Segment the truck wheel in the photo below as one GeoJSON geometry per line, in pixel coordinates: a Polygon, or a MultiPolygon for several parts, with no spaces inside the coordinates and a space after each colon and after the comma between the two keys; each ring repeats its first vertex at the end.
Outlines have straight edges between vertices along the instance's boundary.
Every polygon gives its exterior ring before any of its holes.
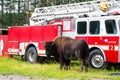
{"type": "Polygon", "coordinates": [[[89,55],[88,62],[88,64],[90,67],[100,69],[101,68],[105,68],[105,64],[103,55],[101,51],[97,49],[96,49],[92,51],[91,51],[89,55]]]}
{"type": "Polygon", "coordinates": [[[31,47],[29,48],[28,48],[26,57],[28,62],[33,63],[37,62],[37,58],[38,58],[37,52],[35,48],[36,47],[31,47]]]}

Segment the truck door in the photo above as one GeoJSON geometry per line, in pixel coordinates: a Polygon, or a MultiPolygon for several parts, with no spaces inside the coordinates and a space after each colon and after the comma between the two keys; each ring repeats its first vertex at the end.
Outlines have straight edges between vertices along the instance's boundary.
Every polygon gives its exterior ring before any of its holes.
{"type": "Polygon", "coordinates": [[[102,39],[101,34],[102,33],[101,30],[102,26],[101,28],[101,22],[102,20],[97,18],[93,19],[91,19],[93,18],[89,19],[88,34],[88,42],[90,50],[88,61],[89,62],[89,66],[95,68],[103,68],[105,63],[104,64],[105,57],[104,59],[104,54],[102,53],[101,48],[103,46],[101,42],[101,37],[102,39]]]}
{"type": "Polygon", "coordinates": [[[106,61],[109,62],[118,62],[118,43],[119,37],[116,24],[116,20],[114,19],[107,19],[104,21],[104,25],[106,26],[103,27],[102,38],[102,44],[104,45],[104,49],[103,47],[106,57],[106,61]]]}
{"type": "Polygon", "coordinates": [[[90,47],[93,47],[93,44],[95,46],[99,46],[101,41],[100,40],[101,35],[100,32],[100,21],[98,20],[89,20],[88,34],[88,42],[90,47]]]}

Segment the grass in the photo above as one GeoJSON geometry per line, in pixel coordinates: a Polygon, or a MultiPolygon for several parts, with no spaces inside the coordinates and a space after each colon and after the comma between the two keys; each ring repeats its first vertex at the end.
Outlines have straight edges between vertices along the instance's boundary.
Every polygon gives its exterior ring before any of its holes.
{"type": "Polygon", "coordinates": [[[107,74],[116,73],[120,71],[118,70],[111,70],[109,71],[105,69],[91,69],[90,67],[88,72],[79,72],[80,68],[79,66],[79,62],[75,61],[72,61],[71,66],[71,70],[60,70],[59,68],[59,64],[55,63],[48,63],[50,64],[46,63],[40,64],[41,63],[31,64],[27,62],[15,59],[3,57],[0,57],[0,74],[8,74],[6,75],[13,74],[27,76],[33,76],[43,78],[54,78],[65,79],[63,78],[72,79],[77,79],[75,78],[82,80],[90,80],[94,79],[115,80],[120,80],[120,76],[110,76],[107,74]]]}

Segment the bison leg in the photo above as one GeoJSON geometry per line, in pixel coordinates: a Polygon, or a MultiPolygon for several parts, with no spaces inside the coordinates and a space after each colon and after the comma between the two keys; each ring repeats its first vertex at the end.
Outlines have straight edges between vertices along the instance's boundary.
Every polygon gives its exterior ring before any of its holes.
{"type": "Polygon", "coordinates": [[[85,66],[85,72],[88,72],[88,66],[85,66]]]}
{"type": "Polygon", "coordinates": [[[70,68],[70,60],[65,60],[65,65],[64,69],[67,70],[71,69],[70,68]]]}
{"type": "Polygon", "coordinates": [[[85,68],[85,72],[88,72],[88,64],[87,60],[83,60],[86,62],[84,64],[85,68]]]}
{"type": "Polygon", "coordinates": [[[80,69],[81,73],[84,69],[86,73],[88,71],[88,67],[87,62],[86,60],[82,60],[81,63],[81,71],[80,69]]]}
{"type": "Polygon", "coordinates": [[[83,70],[83,59],[81,62],[81,65],[80,72],[84,71],[83,70]]]}
{"type": "Polygon", "coordinates": [[[64,65],[63,61],[61,64],[60,62],[60,68],[62,71],[62,69],[64,65]]]}
{"type": "Polygon", "coordinates": [[[61,71],[64,65],[64,63],[65,63],[63,58],[59,58],[60,60],[60,67],[61,71]]]}

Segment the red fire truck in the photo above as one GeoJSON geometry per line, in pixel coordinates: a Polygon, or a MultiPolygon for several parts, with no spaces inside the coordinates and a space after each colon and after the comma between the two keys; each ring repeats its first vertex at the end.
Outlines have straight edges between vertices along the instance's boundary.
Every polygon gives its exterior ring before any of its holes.
{"type": "Polygon", "coordinates": [[[112,15],[112,12],[118,11],[115,13],[120,14],[119,10],[113,10],[119,8],[120,6],[119,5],[120,1],[117,1],[112,4],[109,0],[108,2],[112,7],[113,4],[117,6],[113,7],[109,8],[111,9],[107,12],[103,12],[98,9],[98,5],[101,3],[96,1],[81,3],[77,3],[64,5],[48,7],[36,8],[30,19],[30,26],[12,26],[8,28],[8,35],[1,35],[0,38],[0,54],[1,56],[8,55],[14,55],[25,56],[28,62],[35,63],[38,59],[38,57],[46,57],[44,46],[45,41],[52,41],[55,37],[60,36],[67,36],[78,39],[82,39],[86,40],[89,45],[90,52],[89,55],[88,62],[89,60],[89,65],[93,68],[101,68],[105,67],[105,64],[110,62],[115,63],[119,63],[120,61],[120,34],[120,16],[118,15],[112,15]],[[105,16],[100,16],[103,15],[105,16]]]}

